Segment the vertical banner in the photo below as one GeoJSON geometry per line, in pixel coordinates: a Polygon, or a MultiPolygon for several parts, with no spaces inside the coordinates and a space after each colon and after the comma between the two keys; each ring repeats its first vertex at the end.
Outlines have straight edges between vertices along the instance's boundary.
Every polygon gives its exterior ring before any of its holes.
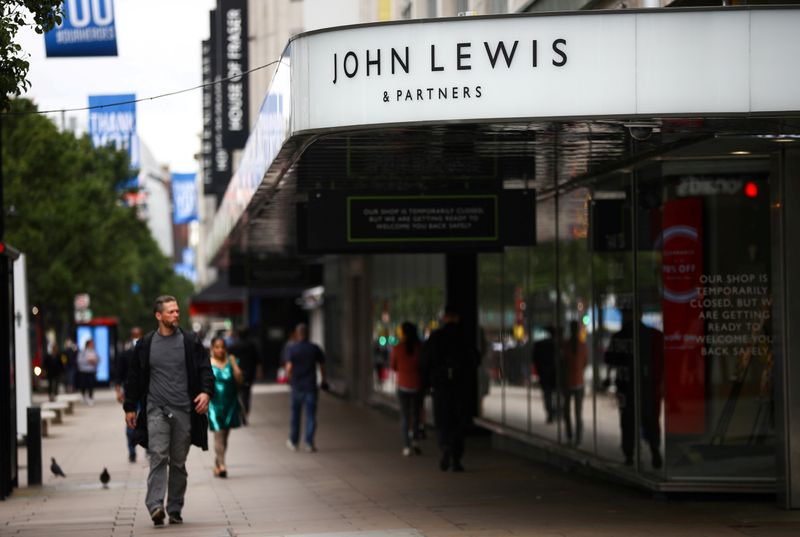
{"type": "Polygon", "coordinates": [[[224,145],[223,141],[224,121],[224,106],[223,93],[220,80],[222,69],[221,41],[218,27],[219,11],[212,10],[210,16],[211,79],[215,82],[211,87],[212,148],[213,152],[212,163],[212,176],[210,193],[215,195],[219,203],[231,178],[232,172],[231,155],[224,145]]]}
{"type": "Polygon", "coordinates": [[[190,247],[185,247],[182,252],[182,259],[180,263],[174,263],[174,269],[175,273],[189,280],[195,284],[197,280],[196,261],[196,257],[194,249],[190,247]]]}
{"type": "Polygon", "coordinates": [[[173,204],[173,223],[177,225],[189,223],[198,219],[198,200],[196,180],[196,173],[190,173],[186,174],[172,173],[171,180],[173,204]]]}
{"type": "Polygon", "coordinates": [[[214,162],[214,149],[213,86],[213,67],[212,42],[211,39],[202,42],[202,81],[203,85],[202,96],[202,104],[203,124],[202,137],[201,160],[204,190],[204,194],[213,194],[214,162]]]}
{"type": "MultiPolygon", "coordinates": [[[[89,96],[89,134],[95,147],[101,147],[111,144],[118,149],[127,151],[130,159],[130,165],[132,169],[139,169],[139,148],[138,137],[136,133],[136,94],[122,94],[120,95],[107,95],[89,96]]],[[[138,184],[138,177],[133,177],[122,188],[136,188],[138,184]]]]}
{"type": "Polygon", "coordinates": [[[662,231],[662,264],[664,345],[665,413],[665,431],[670,434],[700,434],[705,432],[705,366],[703,352],[704,324],[701,289],[701,277],[703,273],[703,237],[702,228],[703,202],[701,198],[693,197],[668,201],[663,208],[662,231]]]}
{"type": "Polygon", "coordinates": [[[117,56],[116,35],[114,17],[113,0],[65,0],[63,4],[63,23],[45,34],[46,57],[111,56],[117,56]]]}
{"type": "Polygon", "coordinates": [[[248,122],[248,77],[243,75],[248,69],[248,49],[247,0],[219,0],[218,17],[218,48],[220,56],[220,70],[218,74],[223,81],[221,87],[223,99],[223,146],[230,151],[244,148],[249,133],[248,122]]]}

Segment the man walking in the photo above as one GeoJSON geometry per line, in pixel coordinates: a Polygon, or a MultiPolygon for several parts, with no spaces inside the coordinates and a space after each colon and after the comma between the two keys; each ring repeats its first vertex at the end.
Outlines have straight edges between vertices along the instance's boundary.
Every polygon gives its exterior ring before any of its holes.
{"type": "Polygon", "coordinates": [[[297,325],[295,332],[297,341],[286,350],[286,369],[291,388],[291,421],[290,434],[286,446],[293,451],[297,451],[300,432],[300,421],[303,407],[305,406],[306,419],[304,450],[311,453],[316,451],[314,440],[316,428],[316,415],[318,395],[317,384],[317,368],[319,368],[322,388],[327,389],[325,369],[325,356],[321,349],[315,344],[308,341],[308,328],[306,324],[302,323],[297,325]]]}
{"type": "MultiPolygon", "coordinates": [[[[130,341],[119,355],[115,370],[115,388],[117,401],[124,404],[124,387],[133,358],[135,345],[142,336],[142,329],[139,327],[133,327],[130,332],[130,341]]],[[[135,429],[130,427],[126,423],[126,432],[129,462],[136,463],[136,446],[135,429]]]]}
{"type": "Polygon", "coordinates": [[[460,315],[453,306],[448,305],[442,318],[443,326],[432,333],[423,347],[421,356],[423,370],[432,390],[435,423],[440,453],[440,470],[447,471],[452,466],[453,471],[460,472],[464,470],[461,460],[464,452],[464,442],[465,430],[470,413],[469,404],[472,400],[470,375],[475,375],[478,359],[478,352],[474,345],[469,342],[460,323],[460,315]]]}
{"type": "Polygon", "coordinates": [[[187,473],[185,465],[190,445],[201,447],[204,451],[208,449],[207,435],[208,423],[206,415],[210,398],[213,394],[214,382],[209,356],[202,344],[194,335],[183,332],[179,327],[179,308],[176,298],[163,294],[155,300],[154,313],[158,323],[157,330],[149,332],[137,342],[130,365],[125,390],[124,408],[126,424],[136,430],[137,443],[148,449],[150,463],[145,504],[155,525],[162,526],[168,512],[171,525],[183,523],[181,515],[186,487],[187,473]],[[166,512],[163,504],[168,493],[166,512]]]}

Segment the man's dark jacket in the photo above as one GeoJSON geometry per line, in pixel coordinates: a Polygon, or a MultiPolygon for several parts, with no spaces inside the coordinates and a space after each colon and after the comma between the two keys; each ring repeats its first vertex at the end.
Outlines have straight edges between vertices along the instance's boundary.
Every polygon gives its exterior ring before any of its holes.
{"type": "MultiPolygon", "coordinates": [[[[147,396],[149,392],[150,370],[150,348],[155,331],[150,331],[138,341],[134,349],[125,386],[125,398],[123,406],[125,412],[138,411],[135,437],[138,444],[146,448],[148,447],[147,415],[147,396]]],[[[214,390],[214,379],[209,355],[204,346],[194,335],[181,331],[183,335],[189,400],[192,401],[201,391],[213,396],[214,390]]],[[[208,425],[207,415],[196,414],[192,403],[191,418],[191,443],[205,450],[209,449],[207,437],[208,425]]]]}

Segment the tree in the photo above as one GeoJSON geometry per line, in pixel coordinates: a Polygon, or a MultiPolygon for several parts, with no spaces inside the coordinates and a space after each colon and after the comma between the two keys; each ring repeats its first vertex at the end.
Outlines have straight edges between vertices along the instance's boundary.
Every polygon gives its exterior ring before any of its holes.
{"type": "Polygon", "coordinates": [[[0,4],[0,111],[8,111],[12,96],[19,96],[31,86],[27,78],[29,63],[25,58],[25,54],[20,45],[14,41],[18,31],[21,27],[29,24],[26,20],[26,13],[33,14],[33,28],[37,33],[42,34],[48,31],[61,22],[62,9],[61,5],[63,0],[3,0],[0,4]]]}
{"type": "Polygon", "coordinates": [[[59,132],[51,120],[35,113],[36,107],[27,99],[11,100],[11,113],[3,120],[2,155],[7,212],[6,241],[26,254],[30,302],[46,313],[45,322],[65,334],[71,320],[74,295],[85,292],[90,294],[95,316],[119,316],[123,330],[134,324],[148,326],[153,324],[152,301],[158,294],[173,294],[184,305],[193,291],[191,283],[175,274],[170,260],[160,251],[147,226],[137,217],[135,209],[120,204],[117,186],[130,175],[127,153],[110,147],[94,148],[88,136],[78,138],[70,132],[59,132]]]}

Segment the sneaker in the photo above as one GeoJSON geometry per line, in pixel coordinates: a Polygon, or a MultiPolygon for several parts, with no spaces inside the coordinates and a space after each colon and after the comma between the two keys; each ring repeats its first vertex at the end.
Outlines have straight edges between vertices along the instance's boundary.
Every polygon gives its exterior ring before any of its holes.
{"type": "Polygon", "coordinates": [[[286,444],[286,446],[290,451],[297,452],[298,449],[296,444],[291,441],[292,440],[287,439],[286,444]]]}
{"type": "Polygon", "coordinates": [[[409,457],[411,454],[411,449],[408,447],[404,447],[402,451],[402,455],[405,457],[409,457]]]}
{"type": "Polygon", "coordinates": [[[465,469],[459,460],[454,460],[452,466],[452,471],[455,472],[464,472],[465,469]]]}
{"type": "Polygon", "coordinates": [[[135,463],[137,459],[136,455],[134,452],[133,454],[129,454],[129,458],[128,458],[130,463],[135,463]]]}
{"type": "Polygon", "coordinates": [[[313,453],[317,452],[315,445],[311,444],[306,444],[304,447],[304,452],[309,453],[313,453]]]}
{"type": "Polygon", "coordinates": [[[163,507],[159,506],[154,509],[150,514],[151,518],[155,526],[160,526],[164,524],[164,520],[166,515],[163,507]]]}
{"type": "Polygon", "coordinates": [[[181,514],[176,512],[177,513],[170,513],[168,518],[170,524],[182,524],[183,522],[183,518],[182,520],[181,514]]]}

